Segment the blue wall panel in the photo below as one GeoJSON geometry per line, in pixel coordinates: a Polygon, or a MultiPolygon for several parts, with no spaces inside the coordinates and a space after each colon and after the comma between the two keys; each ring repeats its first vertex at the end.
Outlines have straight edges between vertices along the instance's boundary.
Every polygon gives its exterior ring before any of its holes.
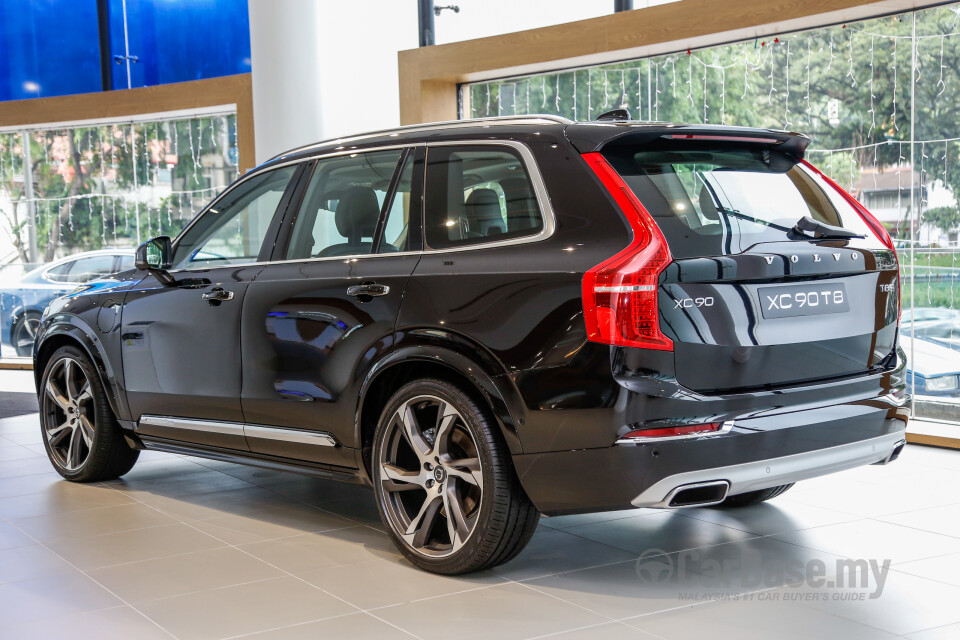
{"type": "MultiPolygon", "coordinates": [[[[199,79],[250,72],[250,47],[247,3],[242,0],[127,0],[127,22],[130,54],[139,56],[139,62],[131,64],[131,87],[137,87],[199,79]]],[[[111,0],[111,44],[114,54],[122,55],[124,51],[122,0],[111,0]]],[[[118,64],[114,69],[114,88],[127,88],[126,67],[118,64]]]]}
{"type": "MultiPolygon", "coordinates": [[[[138,87],[200,79],[249,72],[251,67],[247,2],[243,0],[126,0],[129,51],[140,59],[131,66],[131,87],[138,87]]],[[[0,0],[0,100],[53,96],[97,91],[101,90],[97,9],[97,0],[0,0]]],[[[125,51],[123,0],[110,0],[110,35],[112,54],[123,55],[125,51]]],[[[127,88],[126,65],[113,64],[113,88],[127,88]]]]}
{"type": "Polygon", "coordinates": [[[97,91],[101,89],[96,0],[0,0],[0,100],[5,100],[53,96],[97,91]]]}

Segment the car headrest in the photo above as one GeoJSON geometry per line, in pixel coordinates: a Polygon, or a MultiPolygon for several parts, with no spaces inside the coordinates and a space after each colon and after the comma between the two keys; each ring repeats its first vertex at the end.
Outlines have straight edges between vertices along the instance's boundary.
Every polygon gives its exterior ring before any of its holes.
{"type": "Polygon", "coordinates": [[[702,215],[711,220],[719,220],[719,216],[718,211],[713,199],[706,186],[703,186],[700,191],[699,196],[699,202],[702,215]]]}
{"type": "Polygon", "coordinates": [[[503,219],[501,213],[499,197],[494,189],[474,189],[465,201],[465,215],[471,231],[485,235],[495,227],[498,233],[502,233],[503,219]]]}
{"type": "Polygon", "coordinates": [[[373,188],[362,186],[353,186],[348,189],[338,201],[335,213],[335,222],[339,233],[346,238],[350,244],[358,244],[363,237],[373,237],[379,218],[380,206],[373,188]]]}

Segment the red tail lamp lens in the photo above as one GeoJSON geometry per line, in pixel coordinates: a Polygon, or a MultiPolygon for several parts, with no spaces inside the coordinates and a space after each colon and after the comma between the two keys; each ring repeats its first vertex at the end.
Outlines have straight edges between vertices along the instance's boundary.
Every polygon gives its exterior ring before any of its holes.
{"type": "Polygon", "coordinates": [[[621,209],[633,232],[633,237],[629,246],[585,273],[582,285],[584,316],[589,340],[612,345],[672,351],[674,343],[660,332],[657,293],[659,275],[672,260],[665,238],[653,219],[621,177],[600,153],[587,153],[582,156],[621,209]]]}

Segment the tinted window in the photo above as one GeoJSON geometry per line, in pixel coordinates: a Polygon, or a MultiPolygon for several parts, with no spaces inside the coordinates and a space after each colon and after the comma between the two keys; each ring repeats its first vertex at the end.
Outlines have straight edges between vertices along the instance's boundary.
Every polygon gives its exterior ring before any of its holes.
{"type": "MultiPolygon", "coordinates": [[[[393,198],[387,210],[387,216],[384,226],[383,237],[379,246],[378,253],[383,253],[409,250],[411,246],[411,219],[413,178],[414,172],[414,159],[412,154],[407,157],[402,169],[393,198]]],[[[415,210],[419,213],[419,207],[415,210]]]]}
{"type": "Polygon", "coordinates": [[[67,262],[50,269],[45,272],[44,276],[48,281],[55,282],[68,282],[69,272],[74,263],[72,262],[67,262]]]}
{"type": "Polygon", "coordinates": [[[219,266],[257,261],[267,231],[296,167],[289,166],[252,177],[228,192],[201,216],[199,220],[179,239],[173,263],[174,269],[196,266],[219,266]]]}
{"type": "Polygon", "coordinates": [[[488,147],[433,147],[428,150],[425,210],[425,225],[427,244],[432,248],[442,248],[496,241],[537,234],[543,227],[542,217],[527,170],[520,158],[512,149],[494,146],[488,147]]]}
{"type": "Polygon", "coordinates": [[[364,153],[318,160],[295,221],[286,257],[293,260],[365,254],[371,253],[373,238],[378,225],[382,206],[403,151],[398,150],[364,153]]]}
{"type": "Polygon", "coordinates": [[[650,143],[639,149],[629,146],[617,146],[605,150],[604,154],[655,219],[665,236],[675,257],[683,257],[739,253],[758,243],[789,240],[787,233],[804,215],[833,226],[842,226],[871,237],[860,216],[793,158],[754,144],[713,148],[706,143],[650,143]]]}
{"type": "Polygon", "coordinates": [[[124,255],[119,256],[119,264],[117,270],[119,272],[128,270],[134,268],[134,255],[124,255]]]}
{"type": "Polygon", "coordinates": [[[84,283],[102,277],[107,276],[115,272],[115,256],[111,254],[87,257],[77,260],[69,271],[68,281],[78,283],[84,283]]]}

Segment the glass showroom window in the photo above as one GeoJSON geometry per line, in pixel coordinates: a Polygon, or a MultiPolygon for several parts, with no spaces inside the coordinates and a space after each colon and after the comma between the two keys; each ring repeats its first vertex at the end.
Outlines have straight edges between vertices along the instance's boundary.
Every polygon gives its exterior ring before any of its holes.
{"type": "Polygon", "coordinates": [[[790,34],[615,63],[464,85],[463,90],[464,116],[477,117],[540,113],[558,114],[575,120],[592,120],[605,111],[623,107],[636,120],[727,124],[802,131],[813,138],[806,157],[871,209],[892,235],[900,256],[903,310],[900,342],[908,356],[909,382],[917,397],[914,408],[918,416],[960,421],[960,174],[960,120],[952,108],[960,99],[960,13],[957,4],[790,34]],[[917,70],[910,71],[915,54],[917,70]]]}
{"type": "Polygon", "coordinates": [[[83,264],[72,264],[88,252],[109,251],[112,266],[106,274],[130,267],[134,248],[142,241],[157,235],[175,235],[212,199],[237,177],[237,148],[236,113],[206,110],[191,117],[103,123],[80,123],[72,127],[0,130],[0,351],[4,356],[29,354],[28,345],[13,346],[14,335],[28,327],[52,298],[75,288],[83,264]],[[67,261],[50,269],[52,262],[67,261]]]}

